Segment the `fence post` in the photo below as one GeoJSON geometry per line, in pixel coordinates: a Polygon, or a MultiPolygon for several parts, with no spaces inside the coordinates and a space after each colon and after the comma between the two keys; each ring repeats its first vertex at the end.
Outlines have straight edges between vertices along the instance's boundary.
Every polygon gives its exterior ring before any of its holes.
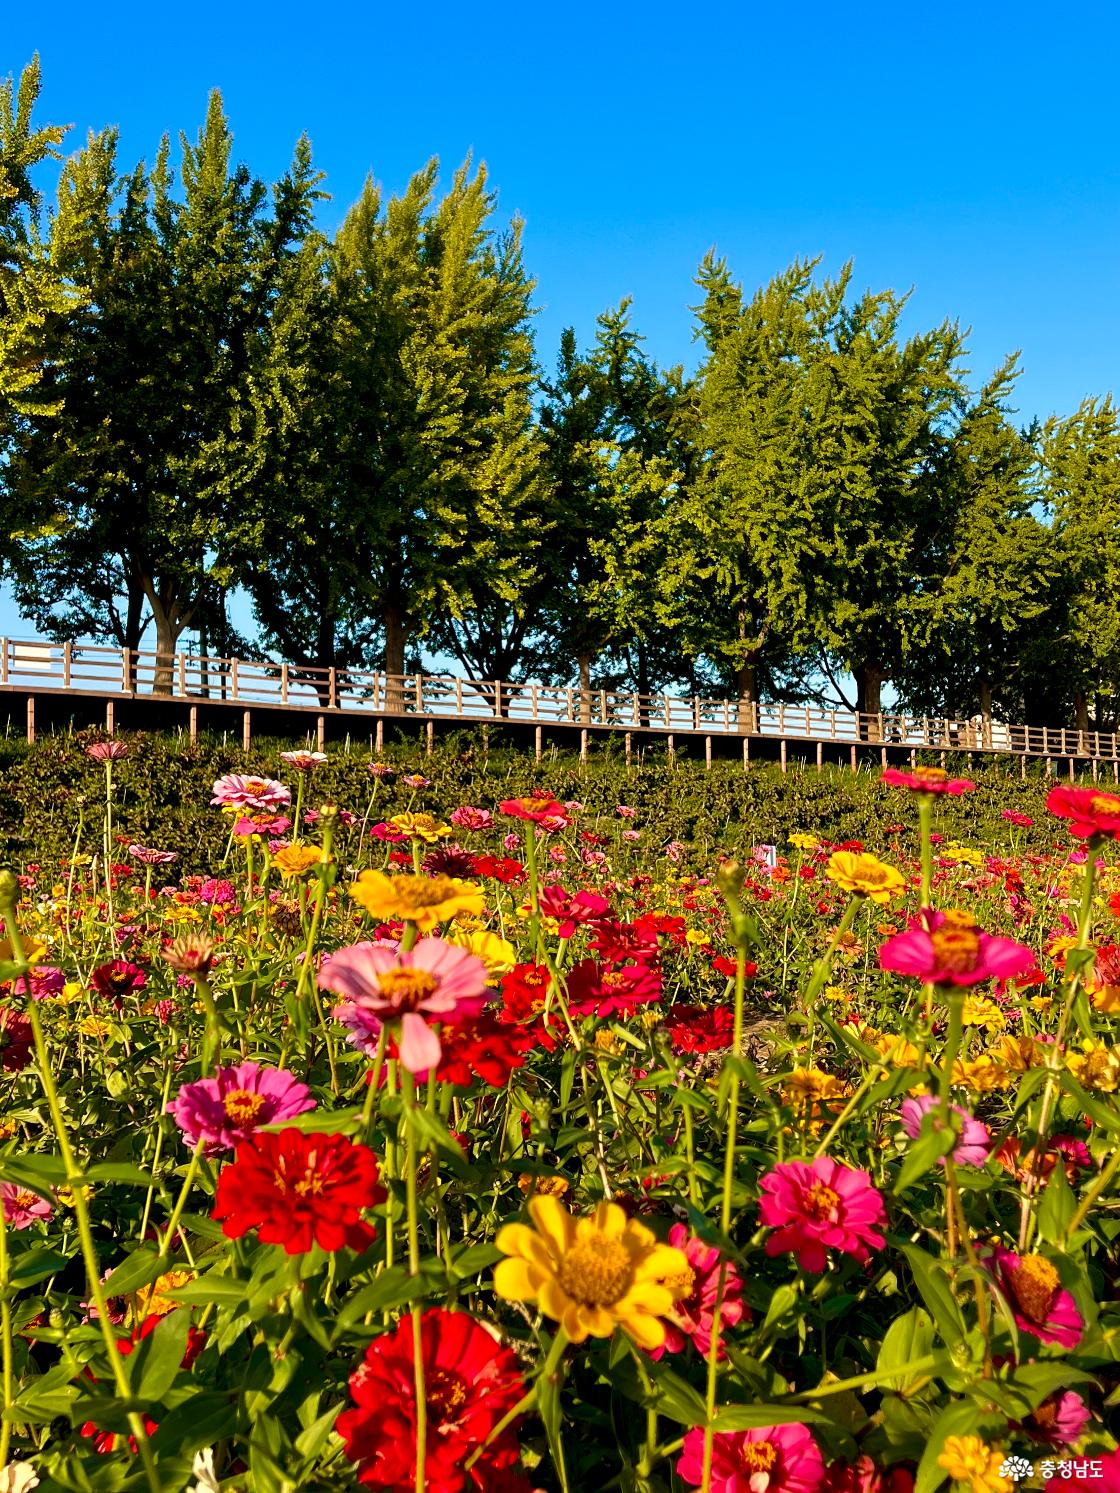
{"type": "Polygon", "coordinates": [[[667,692],[664,695],[664,723],[667,730],[672,726],[670,697],[667,692]]]}
{"type": "Polygon", "coordinates": [[[675,765],[675,740],[673,734],[669,734],[667,740],[668,758],[670,765],[675,765]]]}
{"type": "Polygon", "coordinates": [[[383,752],[384,722],[379,719],[376,724],[375,741],[375,752],[379,755],[383,752]]]}
{"type": "Polygon", "coordinates": [[[414,681],[414,693],[416,709],[419,713],[423,713],[423,679],[421,673],[416,673],[414,681]]]}
{"type": "Polygon", "coordinates": [[[189,736],[191,747],[197,746],[198,736],[198,706],[192,705],[189,711],[189,736]]]}
{"type": "Polygon", "coordinates": [[[712,764],[712,739],[710,735],[705,735],[705,760],[706,770],[710,771],[712,764]]]}
{"type": "Polygon", "coordinates": [[[186,687],[186,663],[184,654],[180,651],[177,656],[177,667],[179,691],[180,696],[185,696],[187,692],[186,687]]]}
{"type": "Polygon", "coordinates": [[[126,693],[130,692],[130,685],[131,665],[130,666],[131,650],[126,647],[121,650],[122,665],[121,672],[121,690],[126,693]]]}
{"type": "Polygon", "coordinates": [[[783,738],[780,743],[780,759],[781,771],[784,775],[787,771],[787,741],[783,738]]]}
{"type": "Polygon", "coordinates": [[[113,736],[115,731],[115,709],[114,704],[111,700],[106,703],[106,732],[109,736],[113,736]]]}
{"type": "Polygon", "coordinates": [[[625,757],[627,767],[631,766],[632,746],[632,733],[626,732],[624,735],[625,757]]]}
{"type": "Polygon", "coordinates": [[[456,677],[455,684],[455,697],[456,715],[461,716],[463,712],[462,680],[456,677]]]}
{"type": "Polygon", "coordinates": [[[251,732],[250,711],[246,709],[243,713],[242,746],[244,750],[247,754],[250,750],[251,742],[251,732]]]}
{"type": "Polygon", "coordinates": [[[8,677],[9,641],[7,637],[0,638],[0,683],[8,684],[8,677]]]}
{"type": "Polygon", "coordinates": [[[231,699],[235,701],[239,699],[238,662],[237,658],[229,661],[230,665],[229,669],[230,679],[231,699]]]}
{"type": "Polygon", "coordinates": [[[317,748],[321,753],[324,749],[325,741],[325,717],[321,714],[317,716],[317,748]]]}
{"type": "Polygon", "coordinates": [[[63,677],[64,687],[69,689],[71,682],[72,644],[70,641],[66,641],[63,646],[63,677]]]}
{"type": "Polygon", "coordinates": [[[599,693],[600,715],[600,723],[605,726],[608,722],[607,693],[605,689],[600,689],[599,693]]]}
{"type": "Polygon", "coordinates": [[[35,701],[33,696],[29,696],[27,701],[26,714],[26,737],[28,744],[34,744],[35,740],[35,701]]]}
{"type": "Polygon", "coordinates": [[[496,680],[494,687],[494,712],[496,718],[501,716],[502,697],[501,693],[502,689],[502,685],[501,681],[496,680]]]}
{"type": "Polygon", "coordinates": [[[816,769],[818,773],[822,771],[823,763],[823,744],[819,739],[816,744],[816,769]]]}
{"type": "Polygon", "coordinates": [[[434,722],[430,717],[426,722],[426,755],[430,757],[433,753],[434,749],[434,722]]]}
{"type": "Polygon", "coordinates": [[[289,666],[287,662],[281,664],[281,703],[286,706],[288,704],[289,684],[289,666]]]}
{"type": "Polygon", "coordinates": [[[535,728],[534,738],[535,752],[535,759],[538,763],[542,760],[543,750],[543,736],[542,727],[538,724],[535,728]]]}
{"type": "Polygon", "coordinates": [[[329,670],[329,707],[333,709],[337,708],[338,703],[337,696],[337,672],[335,667],[331,666],[329,670]]]}
{"type": "MultiPolygon", "coordinates": [[[[538,686],[535,682],[531,684],[531,704],[532,718],[535,722],[538,717],[538,686]]],[[[538,751],[538,761],[540,756],[538,751]]]]}
{"type": "Polygon", "coordinates": [[[588,759],[588,729],[582,728],[580,735],[580,759],[581,763],[586,763],[588,759]]]}
{"type": "Polygon", "coordinates": [[[692,698],[693,728],[697,732],[700,728],[700,706],[698,697],[694,695],[692,698]]]}
{"type": "Polygon", "coordinates": [[[749,752],[749,736],[743,736],[743,765],[744,771],[748,771],[750,763],[749,752]]]}
{"type": "Polygon", "coordinates": [[[854,743],[850,749],[850,761],[851,771],[854,773],[858,771],[857,748],[854,743]]]}

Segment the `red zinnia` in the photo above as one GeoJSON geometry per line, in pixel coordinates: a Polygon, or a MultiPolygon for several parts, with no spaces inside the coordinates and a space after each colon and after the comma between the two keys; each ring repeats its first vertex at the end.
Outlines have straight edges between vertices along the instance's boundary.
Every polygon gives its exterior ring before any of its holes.
{"type": "Polygon", "coordinates": [[[659,973],[644,964],[629,964],[613,970],[605,970],[588,958],[576,964],[568,974],[567,981],[569,1008],[572,1014],[585,1015],[591,1014],[603,1018],[617,1011],[627,1012],[640,1005],[660,999],[661,983],[659,973]]]}
{"type": "Polygon", "coordinates": [[[608,900],[595,892],[580,891],[571,896],[560,885],[550,885],[541,889],[539,899],[540,910],[542,915],[557,922],[559,937],[570,939],[578,926],[598,920],[609,910],[608,900]]]}
{"type": "Polygon", "coordinates": [[[473,875],[495,880],[504,885],[515,884],[526,880],[525,866],[516,859],[486,855],[481,855],[474,858],[473,875]]]}
{"type": "Polygon", "coordinates": [[[666,1028],[673,1052],[703,1054],[731,1047],[735,1016],[729,1007],[716,1007],[711,1010],[679,1004],[670,1007],[666,1015],[666,1028]]]}
{"type": "Polygon", "coordinates": [[[503,1002],[503,1015],[506,1020],[516,1022],[528,1022],[541,1014],[545,1007],[551,975],[547,967],[530,962],[517,965],[502,978],[503,1002]]]}
{"type": "Polygon", "coordinates": [[[0,1009],[0,1066],[9,1071],[20,1071],[32,1061],[33,1029],[28,1018],[15,1010],[6,1007],[0,1009]]]}
{"type": "Polygon", "coordinates": [[[566,824],[569,820],[564,805],[549,795],[535,795],[530,797],[524,797],[503,801],[498,805],[501,812],[511,817],[516,817],[526,821],[538,824],[546,820],[559,820],[566,824]]]}
{"type": "Polygon", "coordinates": [[[1046,805],[1049,812],[1071,820],[1070,831],[1076,837],[1086,839],[1096,836],[1120,837],[1120,794],[1105,792],[1093,787],[1056,786],[1049,792],[1046,805]]]}
{"type": "Polygon", "coordinates": [[[464,1087],[471,1084],[476,1074],[485,1083],[496,1088],[504,1087],[512,1071],[524,1065],[526,1052],[534,1046],[533,1036],[511,1024],[500,1022],[491,1011],[484,1011],[472,1020],[454,1024],[444,1024],[441,1030],[442,1057],[437,1072],[437,1079],[464,1087]]]}
{"type": "MultiPolygon", "coordinates": [[[[519,1447],[512,1423],[493,1439],[469,1472],[464,1466],[523,1396],[524,1386],[516,1357],[485,1326],[465,1313],[437,1308],[426,1311],[421,1318],[421,1347],[427,1416],[424,1474],[428,1493],[460,1493],[497,1488],[518,1460],[519,1447]]],[[[375,1489],[412,1490],[416,1479],[416,1405],[412,1321],[405,1316],[393,1332],[374,1338],[349,1383],[356,1408],[345,1411],[336,1422],[348,1458],[359,1466],[358,1482],[375,1489]]]]}
{"type": "Polygon", "coordinates": [[[90,986],[108,1000],[119,1010],[124,996],[144,987],[146,983],[146,975],[140,967],[128,960],[116,960],[97,966],[90,975],[90,986]]]}
{"type": "Polygon", "coordinates": [[[220,1174],[212,1217],[221,1222],[226,1237],[239,1238],[255,1227],[262,1243],[281,1244],[288,1254],[307,1253],[315,1242],[328,1252],[347,1246],[361,1251],[374,1239],[373,1229],[360,1218],[361,1211],[385,1200],[386,1192],[378,1183],[378,1166],[373,1151],[337,1133],[304,1133],[294,1129],[254,1134],[238,1147],[235,1158],[220,1174]]]}

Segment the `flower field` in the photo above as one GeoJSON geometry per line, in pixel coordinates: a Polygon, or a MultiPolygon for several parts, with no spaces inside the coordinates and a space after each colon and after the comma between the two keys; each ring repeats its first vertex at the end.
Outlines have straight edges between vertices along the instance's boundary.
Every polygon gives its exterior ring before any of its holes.
{"type": "Polygon", "coordinates": [[[50,788],[37,758],[14,770],[0,815],[24,805],[9,870],[0,872],[0,1060],[5,1099],[0,1123],[0,1490],[285,1493],[362,1487],[414,1493],[994,1493],[1054,1486],[1120,1492],[1120,852],[1120,798],[1107,786],[972,781],[935,767],[862,776],[865,835],[841,835],[840,794],[790,778],[747,829],[732,797],[701,826],[683,819],[688,770],[658,808],[639,774],[589,780],[585,800],[562,763],[463,778],[420,757],[379,761],[286,751],[211,773],[188,755],[156,772],[142,740],[79,740],[64,765],[81,792],[50,788]]]}

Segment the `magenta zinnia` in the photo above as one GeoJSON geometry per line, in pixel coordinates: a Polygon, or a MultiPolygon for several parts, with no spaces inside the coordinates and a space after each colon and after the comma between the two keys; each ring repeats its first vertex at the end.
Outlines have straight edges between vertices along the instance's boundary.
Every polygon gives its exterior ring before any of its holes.
{"type": "Polygon", "coordinates": [[[238,1146],[260,1127],[275,1124],[316,1107],[308,1088],[287,1071],[247,1062],[233,1067],[220,1068],[214,1077],[186,1084],[168,1107],[191,1147],[204,1142],[204,1155],[213,1156],[238,1146]]]}
{"type": "Polygon", "coordinates": [[[773,1256],[789,1250],[795,1253],[802,1268],[815,1273],[825,1269],[827,1249],[835,1249],[864,1263],[869,1257],[868,1247],[881,1248],[885,1241],[879,1227],[886,1221],[883,1201],[866,1171],[854,1169],[823,1155],[809,1163],[798,1161],[777,1164],[760,1182],[762,1193],[760,1212],[762,1225],[776,1228],[766,1243],[766,1253],[773,1256]]]}
{"type": "Polygon", "coordinates": [[[1013,939],[989,935],[982,931],[967,913],[953,911],[926,914],[924,919],[915,919],[907,931],[889,939],[878,951],[882,969],[912,976],[927,983],[960,986],[970,986],[992,978],[1007,979],[1023,974],[1035,967],[1035,956],[1029,948],[1013,939]]]}
{"type": "Polygon", "coordinates": [[[375,1050],[382,1024],[389,1024],[398,1043],[402,1065],[415,1074],[438,1066],[443,1048],[431,1022],[455,1022],[476,1016],[486,1001],[486,968],[482,961],[464,949],[435,938],[424,938],[407,952],[390,943],[360,943],[334,953],[319,974],[319,985],[346,998],[333,1014],[351,1031],[351,1040],[364,1051],[375,1050]]]}
{"type": "MultiPolygon", "coordinates": [[[[806,1426],[797,1422],[778,1426],[714,1434],[710,1486],[711,1493],[817,1493],[824,1481],[825,1469],[821,1451],[806,1426]]],[[[683,1451],[676,1469],[681,1480],[696,1488],[703,1484],[704,1434],[703,1427],[694,1427],[684,1436],[683,1451]]]]}
{"type": "Polygon", "coordinates": [[[992,1257],[997,1281],[1010,1302],[1017,1327],[1043,1342],[1053,1343],[1067,1349],[1077,1347],[1084,1332],[1084,1321],[1071,1294],[1061,1286],[1060,1278],[1053,1264],[1042,1255],[1017,1253],[997,1247],[992,1257]]]}
{"type": "MultiPolygon", "coordinates": [[[[666,1352],[683,1352],[689,1340],[705,1358],[711,1346],[717,1299],[720,1303],[721,1327],[733,1326],[750,1314],[742,1299],[742,1281],[734,1265],[722,1257],[719,1250],[690,1235],[685,1225],[676,1223],[669,1231],[668,1244],[682,1251],[689,1266],[680,1278],[671,1278],[665,1282],[672,1289],[679,1288],[687,1293],[676,1300],[665,1317],[666,1336],[663,1346],[649,1350],[651,1358],[658,1359],[666,1352]]],[[[726,1358],[726,1350],[721,1342],[718,1356],[726,1358]]]]}
{"type": "Polygon", "coordinates": [[[225,808],[269,811],[288,804],[290,800],[290,792],[284,785],[272,779],[234,774],[230,774],[217,779],[214,784],[211,805],[225,808]]]}

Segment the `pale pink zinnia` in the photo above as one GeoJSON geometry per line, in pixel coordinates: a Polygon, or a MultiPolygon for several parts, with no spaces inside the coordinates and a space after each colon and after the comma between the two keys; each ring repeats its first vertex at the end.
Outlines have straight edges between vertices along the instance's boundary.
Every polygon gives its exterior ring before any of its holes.
{"type": "Polygon", "coordinates": [[[6,1224],[17,1230],[26,1229],[39,1220],[49,1217],[53,1210],[51,1203],[38,1194],[11,1182],[0,1183],[0,1195],[6,1224]]]}
{"type": "Polygon", "coordinates": [[[185,1084],[167,1108],[192,1148],[203,1140],[205,1155],[211,1156],[234,1149],[261,1126],[275,1124],[315,1108],[309,1088],[285,1070],[263,1067],[251,1061],[233,1067],[219,1068],[214,1077],[185,1084]]]}
{"type": "MultiPolygon", "coordinates": [[[[668,1243],[685,1254],[689,1268],[685,1279],[670,1283],[686,1286],[688,1294],[676,1301],[665,1318],[666,1335],[664,1345],[650,1351],[650,1357],[657,1360],[666,1352],[681,1353],[690,1341],[705,1358],[710,1350],[716,1304],[719,1295],[721,1270],[724,1276],[720,1315],[722,1327],[736,1325],[749,1313],[742,1300],[742,1281],[734,1265],[729,1260],[725,1265],[719,1250],[690,1235],[686,1225],[676,1224],[670,1229],[668,1243]]],[[[726,1351],[721,1341],[719,1355],[726,1358],[726,1351]]]]}
{"type": "Polygon", "coordinates": [[[772,1256],[793,1250],[803,1270],[816,1273],[825,1269],[826,1251],[832,1247],[864,1263],[869,1257],[868,1247],[881,1248],[886,1240],[879,1230],[885,1219],[884,1203],[866,1171],[854,1169],[823,1155],[810,1162],[795,1161],[777,1164],[761,1181],[761,1223],[776,1230],[766,1241],[766,1253],[772,1256]]]}
{"type": "Polygon", "coordinates": [[[280,753],[280,759],[288,764],[301,773],[311,773],[320,765],[328,761],[327,754],[318,751],[302,750],[293,751],[280,753]]]}
{"type": "Polygon", "coordinates": [[[390,943],[359,943],[332,954],[318,976],[319,985],[346,998],[333,1014],[351,1031],[351,1040],[364,1051],[375,1045],[383,1023],[399,1029],[394,1032],[403,1066],[415,1074],[437,1067],[442,1051],[439,1037],[429,1022],[457,1022],[477,1015],[485,1003],[487,971],[482,961],[464,949],[437,938],[423,938],[408,952],[390,943]]]}
{"type": "Polygon", "coordinates": [[[988,1264],[994,1263],[996,1279],[1009,1301],[1018,1328],[1043,1342],[1054,1343],[1066,1349],[1076,1348],[1084,1333],[1084,1320],[1071,1294],[1061,1286],[1058,1272],[1049,1260],[1038,1254],[1021,1255],[997,1246],[988,1264]]]}
{"type": "Polygon", "coordinates": [[[128,846],[129,855],[144,865],[157,866],[172,864],[178,857],[176,852],[156,849],[133,843],[128,846]]]}
{"type": "MultiPolygon", "coordinates": [[[[740,1432],[716,1433],[713,1437],[710,1493],[818,1493],[824,1480],[825,1468],[820,1449],[806,1426],[798,1422],[778,1426],[755,1428],[740,1432]]],[[[691,1486],[703,1486],[704,1428],[695,1426],[685,1434],[682,1453],[676,1468],[679,1477],[691,1486]]]]}
{"type": "MultiPolygon", "coordinates": [[[[960,1120],[959,1142],[953,1152],[953,1161],[958,1165],[979,1167],[984,1165],[992,1146],[991,1134],[987,1126],[959,1106],[952,1105],[951,1110],[960,1120]]],[[[905,1100],[900,1107],[900,1121],[910,1140],[916,1140],[920,1134],[925,1116],[940,1109],[940,1101],[931,1094],[905,1100]]],[[[939,1125],[935,1119],[935,1129],[939,1125]]]]}
{"type": "Polygon", "coordinates": [[[976,926],[967,914],[937,912],[914,920],[907,931],[889,939],[878,951],[881,969],[912,976],[927,983],[971,986],[992,978],[1008,979],[1023,974],[1035,967],[1035,956],[1029,948],[1013,939],[988,935],[976,926]]]}
{"type": "Polygon", "coordinates": [[[130,748],[124,741],[111,739],[87,745],[86,754],[96,761],[105,762],[110,762],[122,759],[129,755],[130,748]]]}
{"type": "Polygon", "coordinates": [[[475,831],[481,831],[491,828],[493,824],[492,814],[488,810],[466,805],[458,807],[452,811],[449,817],[451,823],[459,828],[475,831]]]}
{"type": "Polygon", "coordinates": [[[290,803],[290,791],[278,781],[261,777],[229,774],[216,780],[213,786],[214,796],[211,801],[211,806],[240,809],[272,810],[290,803]]]}

